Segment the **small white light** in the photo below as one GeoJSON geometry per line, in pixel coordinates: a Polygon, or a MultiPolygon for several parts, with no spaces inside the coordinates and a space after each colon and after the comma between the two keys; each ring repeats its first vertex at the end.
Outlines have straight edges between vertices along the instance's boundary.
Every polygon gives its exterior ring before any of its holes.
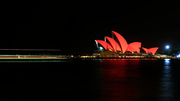
{"type": "Polygon", "coordinates": [[[165,48],[168,49],[171,47],[168,45],[167,44],[165,48]]]}

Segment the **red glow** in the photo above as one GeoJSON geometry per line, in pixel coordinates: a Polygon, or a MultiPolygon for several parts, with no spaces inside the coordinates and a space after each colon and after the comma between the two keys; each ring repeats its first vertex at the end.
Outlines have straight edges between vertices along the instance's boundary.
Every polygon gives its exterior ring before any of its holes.
{"type": "Polygon", "coordinates": [[[127,59],[118,59],[116,60],[103,60],[102,63],[103,67],[101,71],[102,71],[102,80],[103,86],[102,86],[104,91],[102,92],[103,96],[102,101],[132,101],[136,100],[135,98],[140,95],[140,93],[138,87],[138,83],[134,81],[139,78],[138,67],[136,66],[134,68],[134,65],[137,65],[139,64],[141,60],[140,59],[136,59],[136,61],[127,59]],[[132,71],[129,71],[130,70],[132,71]]]}
{"type": "Polygon", "coordinates": [[[158,47],[154,47],[149,49],[149,53],[155,54],[158,49],[158,47]]]}
{"type": "MultiPolygon", "coordinates": [[[[124,60],[136,60],[140,61],[142,59],[101,59],[104,60],[115,60],[115,61],[119,60],[123,61],[124,60]]],[[[158,59],[153,59],[156,60],[158,59]]]]}
{"type": "Polygon", "coordinates": [[[149,53],[147,48],[142,47],[143,50],[147,53],[149,53]]]}
{"type": "Polygon", "coordinates": [[[113,39],[109,37],[105,36],[106,40],[107,38],[108,40],[111,44],[114,49],[115,53],[117,51],[121,51],[121,49],[117,42],[113,39]]]}
{"type": "Polygon", "coordinates": [[[126,49],[127,49],[128,45],[127,41],[125,40],[123,36],[122,36],[118,33],[114,31],[111,32],[114,33],[114,34],[117,38],[121,45],[122,51],[122,53],[125,53],[126,49]]]}
{"type": "Polygon", "coordinates": [[[97,42],[101,44],[104,48],[105,50],[109,49],[113,50],[113,48],[106,42],[102,40],[96,40],[97,42]]]}
{"type": "Polygon", "coordinates": [[[136,51],[133,47],[129,45],[126,50],[127,51],[133,52],[136,51]]]}
{"type": "Polygon", "coordinates": [[[138,52],[139,54],[140,50],[139,48],[141,47],[141,42],[132,42],[134,43],[130,43],[129,46],[130,46],[136,51],[134,51],[130,51],[132,52],[134,52],[137,51],[135,52],[138,52]]]}
{"type": "MultiPolygon", "coordinates": [[[[117,37],[117,38],[120,44],[120,45],[113,39],[109,37],[105,36],[106,40],[107,38],[110,43],[109,45],[107,42],[100,40],[95,40],[102,45],[106,50],[109,49],[113,50],[114,52],[121,51],[123,53],[125,53],[127,51],[140,53],[141,42],[133,42],[128,45],[128,44],[124,37],[118,33],[114,31],[111,32],[117,37]]],[[[149,49],[142,47],[142,48],[146,53],[150,53],[155,54],[158,49],[158,47],[154,47],[149,49]]]]}
{"type": "Polygon", "coordinates": [[[159,47],[154,47],[149,49],[142,47],[142,48],[146,53],[150,53],[155,54],[159,47]]]}

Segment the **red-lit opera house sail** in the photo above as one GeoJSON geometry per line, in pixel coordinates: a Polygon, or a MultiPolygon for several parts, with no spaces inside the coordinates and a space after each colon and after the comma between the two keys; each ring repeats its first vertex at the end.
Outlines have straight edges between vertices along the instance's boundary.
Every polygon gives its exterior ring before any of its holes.
{"type": "Polygon", "coordinates": [[[142,47],[142,48],[146,53],[150,53],[155,54],[159,47],[155,47],[147,49],[147,48],[142,47]]]}
{"type": "Polygon", "coordinates": [[[132,46],[128,46],[126,50],[126,51],[135,52],[136,51],[132,46]]]}
{"type": "MultiPolygon", "coordinates": [[[[96,40],[95,39],[96,43],[100,43],[104,48],[105,50],[109,49],[115,52],[120,51],[123,53],[125,53],[127,51],[140,53],[141,42],[133,42],[128,45],[127,41],[125,40],[123,36],[118,33],[114,31],[111,32],[117,37],[117,38],[120,44],[120,45],[113,39],[109,37],[105,36],[105,37],[109,42],[110,43],[109,45],[106,41],[100,40],[96,40]]],[[[158,47],[154,47],[149,49],[142,47],[146,53],[150,53],[155,54],[158,49],[158,47]]]]}
{"type": "Polygon", "coordinates": [[[114,50],[114,52],[121,51],[121,49],[117,42],[113,39],[109,37],[105,36],[105,37],[110,43],[114,50]]]}
{"type": "Polygon", "coordinates": [[[123,36],[122,36],[118,33],[114,31],[111,32],[114,33],[114,34],[117,38],[120,44],[122,49],[122,53],[125,53],[128,46],[128,44],[126,40],[125,40],[123,36]]]}
{"type": "Polygon", "coordinates": [[[103,46],[105,50],[109,49],[113,50],[113,48],[106,42],[102,40],[94,40],[103,46]]]}
{"type": "Polygon", "coordinates": [[[155,54],[159,47],[154,47],[149,49],[149,53],[155,54]]]}
{"type": "Polygon", "coordinates": [[[139,53],[140,51],[140,49],[139,49],[141,46],[141,42],[133,42],[129,44],[126,51],[135,52],[139,53]]]}
{"type": "Polygon", "coordinates": [[[149,53],[148,49],[143,47],[141,48],[147,53],[149,53]]]}

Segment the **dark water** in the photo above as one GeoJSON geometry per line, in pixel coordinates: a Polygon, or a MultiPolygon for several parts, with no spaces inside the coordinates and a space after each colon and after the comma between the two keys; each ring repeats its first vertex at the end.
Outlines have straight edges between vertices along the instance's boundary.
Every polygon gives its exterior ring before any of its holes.
{"type": "Polygon", "coordinates": [[[21,101],[50,100],[70,101],[74,100],[85,101],[180,101],[180,60],[151,60],[129,59],[104,59],[100,60],[73,60],[43,61],[17,61],[19,62],[12,61],[8,61],[4,62],[0,61],[0,72],[1,94],[0,99],[4,101],[8,101],[17,100],[21,101]]]}

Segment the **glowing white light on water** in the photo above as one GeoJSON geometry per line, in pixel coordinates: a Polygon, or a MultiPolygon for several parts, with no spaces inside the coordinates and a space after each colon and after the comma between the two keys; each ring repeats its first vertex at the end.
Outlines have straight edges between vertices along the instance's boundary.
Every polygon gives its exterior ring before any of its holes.
{"type": "Polygon", "coordinates": [[[170,59],[163,59],[166,61],[172,60],[170,59]]]}

